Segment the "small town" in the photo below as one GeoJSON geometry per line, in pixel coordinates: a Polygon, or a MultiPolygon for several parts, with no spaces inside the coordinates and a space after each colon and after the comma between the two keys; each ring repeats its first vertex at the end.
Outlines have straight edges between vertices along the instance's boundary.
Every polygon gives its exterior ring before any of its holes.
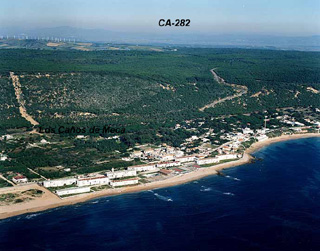
{"type": "MultiPolygon", "coordinates": [[[[127,161],[139,160],[142,164],[119,168],[113,168],[110,170],[71,176],[67,176],[71,168],[58,167],[64,170],[66,177],[55,179],[50,179],[39,174],[32,170],[31,171],[41,176],[41,180],[30,180],[21,173],[15,173],[11,178],[3,174],[0,177],[4,180],[15,186],[36,183],[60,197],[61,199],[79,194],[88,193],[104,190],[149,183],[165,180],[177,176],[179,176],[212,166],[241,159],[246,149],[255,142],[262,142],[272,137],[277,137],[284,135],[310,133],[310,132],[319,133],[320,122],[311,117],[305,118],[304,121],[307,125],[298,121],[287,113],[278,117],[276,113],[275,119],[284,126],[280,127],[274,126],[268,129],[267,124],[270,119],[264,118],[264,126],[260,129],[251,129],[250,127],[240,128],[235,128],[231,133],[224,130],[217,132],[210,128],[206,128],[206,133],[194,135],[184,141],[180,147],[174,147],[164,144],[159,146],[149,145],[138,145],[135,149],[131,151],[129,157],[123,157],[122,160],[127,161]],[[212,137],[218,138],[215,142],[215,144],[212,144],[212,137]]],[[[197,132],[197,128],[187,127],[193,121],[186,121],[185,125],[176,124],[175,129],[183,127],[188,130],[197,132]]],[[[49,143],[46,139],[41,139],[39,143],[30,144],[30,147],[40,147],[49,143]]],[[[0,140],[13,140],[15,136],[9,135],[3,135],[0,140]]],[[[2,161],[11,161],[5,153],[1,153],[0,157],[2,161]]],[[[76,139],[86,140],[88,136],[77,135],[76,139]]],[[[118,136],[108,137],[113,140],[119,138],[118,136]]],[[[203,122],[197,122],[200,126],[204,124],[203,122]]]]}

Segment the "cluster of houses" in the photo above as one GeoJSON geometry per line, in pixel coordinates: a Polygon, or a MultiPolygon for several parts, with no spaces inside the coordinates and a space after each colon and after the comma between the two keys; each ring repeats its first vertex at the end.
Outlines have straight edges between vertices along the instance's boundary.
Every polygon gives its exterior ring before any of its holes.
{"type": "Polygon", "coordinates": [[[73,186],[68,188],[56,190],[56,192],[59,196],[89,192],[91,186],[99,186],[108,185],[112,187],[115,187],[138,184],[138,179],[136,170],[121,170],[115,172],[113,168],[112,171],[108,172],[103,175],[92,175],[66,178],[62,179],[48,180],[43,181],[43,186],[47,188],[55,188],[67,186],[73,186]]]}
{"type": "Polygon", "coordinates": [[[149,160],[149,161],[153,160],[168,161],[173,160],[177,157],[183,156],[184,152],[180,150],[180,149],[165,145],[165,146],[160,147],[156,148],[151,148],[151,147],[143,149],[136,151],[133,152],[130,156],[132,159],[137,158],[144,160],[149,160]]]}
{"type": "Polygon", "coordinates": [[[240,154],[227,154],[223,155],[220,155],[215,157],[209,158],[198,159],[196,162],[196,164],[201,165],[216,163],[219,163],[220,161],[227,160],[237,159],[242,157],[242,155],[240,154]]]}
{"type": "MultiPolygon", "coordinates": [[[[243,147],[243,143],[253,139],[257,141],[263,141],[268,139],[267,133],[274,131],[265,127],[261,129],[255,130],[248,128],[241,128],[234,124],[234,132],[228,132],[222,129],[220,132],[214,133],[214,129],[210,128],[203,128],[208,130],[201,135],[197,135],[197,126],[202,126],[204,122],[197,122],[197,125],[191,125],[191,121],[185,121],[186,125],[176,124],[175,129],[183,128],[196,134],[188,138],[178,147],[172,147],[164,144],[158,147],[139,146],[140,149],[131,153],[130,157],[122,159],[130,161],[137,158],[146,162],[146,164],[133,166],[129,166],[126,170],[112,170],[103,174],[91,174],[82,176],[43,181],[43,186],[49,188],[57,188],[56,193],[61,196],[91,192],[91,186],[102,186],[106,185],[113,188],[130,185],[135,185],[139,183],[138,173],[142,173],[143,177],[151,177],[158,174],[165,175],[177,174],[190,171],[188,168],[189,164],[199,168],[203,165],[213,164],[228,160],[234,160],[242,157],[243,147]]],[[[281,122],[291,126],[290,129],[299,130],[309,127],[297,121],[290,115],[283,115],[275,117],[281,122]]],[[[27,178],[20,174],[16,174],[12,179],[14,183],[19,184],[28,182],[27,178]]],[[[315,125],[319,132],[320,126],[320,122],[313,117],[304,119],[305,123],[315,125]]],[[[39,143],[29,144],[28,148],[51,143],[43,139],[39,143]]],[[[0,161],[11,161],[2,151],[0,154],[0,161]]],[[[5,135],[0,137],[0,140],[13,140],[13,135],[5,135]]],[[[62,169],[66,172],[70,172],[71,168],[65,168],[57,165],[57,169],[62,169]]],[[[78,135],[77,139],[83,139],[88,136],[78,135]]],[[[114,136],[107,139],[117,139],[119,136],[114,136]]]]}
{"type": "Polygon", "coordinates": [[[223,154],[225,155],[220,155],[213,158],[205,158],[194,155],[177,157],[170,161],[165,161],[134,166],[130,166],[125,170],[121,170],[115,171],[114,169],[104,174],[95,174],[84,176],[66,178],[62,179],[48,180],[43,181],[43,186],[47,188],[56,188],[68,186],[71,187],[56,190],[57,195],[62,196],[66,195],[83,193],[90,192],[90,186],[98,186],[107,185],[113,188],[130,185],[135,185],[139,183],[138,173],[144,172],[144,174],[157,173],[168,175],[172,173],[181,173],[183,170],[177,167],[187,163],[195,163],[199,165],[220,162],[221,160],[234,159],[241,157],[240,155],[234,154],[223,154]]]}
{"type": "Polygon", "coordinates": [[[288,115],[282,115],[284,116],[280,116],[276,117],[279,121],[288,125],[293,126],[306,126],[302,123],[297,121],[296,122],[294,118],[288,115]]]}

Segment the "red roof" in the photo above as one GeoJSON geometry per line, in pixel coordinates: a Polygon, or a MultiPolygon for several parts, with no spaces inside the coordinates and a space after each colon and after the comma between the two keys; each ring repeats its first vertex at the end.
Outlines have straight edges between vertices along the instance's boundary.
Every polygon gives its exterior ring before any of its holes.
{"type": "Polygon", "coordinates": [[[179,168],[174,168],[172,169],[178,172],[182,172],[185,171],[179,168]]]}
{"type": "Polygon", "coordinates": [[[166,169],[162,169],[158,172],[160,172],[166,175],[170,174],[172,171],[166,169]]]}
{"type": "Polygon", "coordinates": [[[26,177],[22,175],[17,175],[19,176],[15,176],[14,179],[18,180],[19,179],[25,179],[26,177]]]}

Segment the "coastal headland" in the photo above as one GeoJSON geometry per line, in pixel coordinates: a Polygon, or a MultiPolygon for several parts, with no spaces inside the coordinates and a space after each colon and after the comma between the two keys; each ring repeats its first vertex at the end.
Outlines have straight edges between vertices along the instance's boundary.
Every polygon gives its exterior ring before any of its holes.
{"type": "Polygon", "coordinates": [[[76,195],[62,199],[47,190],[39,185],[35,184],[31,184],[0,189],[0,196],[3,194],[11,193],[33,189],[41,190],[43,192],[43,196],[26,202],[3,206],[0,207],[0,219],[3,219],[23,214],[41,211],[63,206],[71,205],[87,201],[96,198],[101,197],[118,195],[128,193],[132,193],[149,190],[179,185],[185,183],[187,183],[211,175],[217,174],[217,171],[228,168],[250,163],[253,158],[250,154],[263,147],[277,142],[290,140],[294,139],[316,137],[320,137],[320,133],[310,133],[306,134],[281,135],[280,137],[270,138],[264,141],[255,143],[245,151],[242,158],[238,160],[230,162],[219,164],[209,167],[197,169],[196,171],[176,176],[163,180],[139,185],[112,189],[108,189],[92,193],[76,195]]]}

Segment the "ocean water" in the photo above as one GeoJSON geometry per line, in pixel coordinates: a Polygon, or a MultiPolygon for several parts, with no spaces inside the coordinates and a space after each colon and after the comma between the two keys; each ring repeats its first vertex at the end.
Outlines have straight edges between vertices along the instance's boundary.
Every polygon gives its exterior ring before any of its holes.
{"type": "Polygon", "coordinates": [[[0,250],[320,250],[320,138],[310,138],[277,143],[262,149],[254,154],[261,161],[225,170],[226,177],[212,176],[186,184],[174,187],[98,199],[73,206],[69,206],[37,213],[19,216],[0,221],[0,250]]]}

